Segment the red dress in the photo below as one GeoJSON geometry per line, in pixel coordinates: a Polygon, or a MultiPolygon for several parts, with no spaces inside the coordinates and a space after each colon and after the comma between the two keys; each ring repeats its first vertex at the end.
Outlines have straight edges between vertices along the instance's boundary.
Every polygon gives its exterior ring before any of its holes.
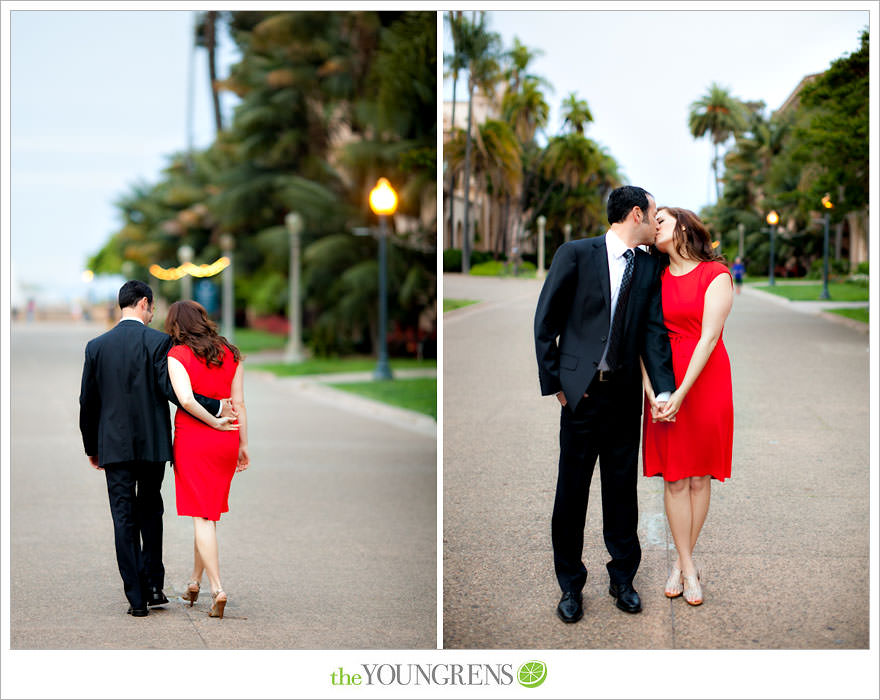
{"type": "MultiPolygon", "coordinates": [[[[702,371],[685,397],[674,422],[651,422],[650,407],[646,397],[643,422],[643,472],[645,476],[661,476],[667,481],[675,481],[687,477],[708,475],[722,482],[731,475],[733,428],[733,407],[730,362],[721,335],[702,371]]],[[[718,275],[730,272],[721,262],[701,262],[691,272],[678,276],[672,275],[667,267],[662,276],[662,303],[664,319],[669,334],[676,385],[680,385],[684,378],[692,355],[701,335],[705,293],[709,285],[718,275]]]]}
{"type": "MultiPolygon", "coordinates": [[[[231,482],[238,462],[239,436],[238,431],[218,431],[178,408],[175,419],[175,436],[173,448],[177,511],[179,516],[196,516],[215,521],[219,520],[221,513],[228,512],[228,498],[231,482]]],[[[238,364],[230,351],[224,352],[222,366],[208,366],[204,359],[197,357],[187,345],[175,345],[167,355],[180,361],[188,373],[193,391],[207,397],[220,399],[230,397],[233,377],[238,364]]]]}

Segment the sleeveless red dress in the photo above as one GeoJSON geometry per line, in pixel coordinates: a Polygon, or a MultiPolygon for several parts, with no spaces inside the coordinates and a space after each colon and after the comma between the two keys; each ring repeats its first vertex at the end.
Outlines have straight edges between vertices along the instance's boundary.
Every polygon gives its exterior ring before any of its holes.
{"type": "MultiPolygon", "coordinates": [[[[219,520],[221,513],[228,512],[228,498],[231,482],[238,462],[239,436],[238,431],[218,431],[178,408],[175,419],[175,435],[173,447],[177,513],[181,516],[196,516],[215,521],[219,520]]],[[[167,354],[181,362],[188,373],[193,391],[207,397],[220,399],[229,397],[233,378],[238,364],[229,350],[224,353],[222,365],[209,367],[203,359],[196,356],[190,348],[184,345],[176,345],[167,354]]]]}
{"type": "MultiPolygon", "coordinates": [[[[724,345],[723,331],[704,368],[685,397],[674,422],[652,422],[646,397],[643,417],[643,472],[645,476],[661,476],[667,481],[675,481],[687,477],[708,475],[722,482],[731,476],[733,429],[733,407],[730,362],[724,345]]],[[[731,274],[722,262],[700,262],[690,273],[679,276],[672,275],[667,268],[662,275],[662,302],[664,321],[669,333],[675,379],[677,387],[683,381],[692,355],[701,335],[705,293],[710,283],[720,274],[731,274]]]]}

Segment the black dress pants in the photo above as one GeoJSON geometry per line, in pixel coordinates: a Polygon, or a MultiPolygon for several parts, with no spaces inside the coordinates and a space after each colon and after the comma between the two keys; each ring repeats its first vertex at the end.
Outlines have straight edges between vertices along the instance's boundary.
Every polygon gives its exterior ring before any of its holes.
{"type": "Polygon", "coordinates": [[[612,558],[606,565],[612,583],[631,583],[640,563],[641,551],[638,539],[637,466],[641,426],[641,412],[630,387],[624,387],[620,381],[599,382],[596,378],[574,412],[562,406],[558,479],[552,521],[552,537],[555,571],[562,591],[577,593],[583,589],[587,578],[587,570],[582,560],[585,521],[591,480],[597,456],[600,467],[604,543],[612,558]]]}
{"type": "Polygon", "coordinates": [[[150,586],[164,587],[164,573],[162,558],[163,517],[164,509],[160,490],[165,470],[165,462],[152,462],[134,461],[109,464],[104,466],[114,527],[117,562],[124,586],[125,595],[132,607],[138,608],[145,606],[150,586]]]}

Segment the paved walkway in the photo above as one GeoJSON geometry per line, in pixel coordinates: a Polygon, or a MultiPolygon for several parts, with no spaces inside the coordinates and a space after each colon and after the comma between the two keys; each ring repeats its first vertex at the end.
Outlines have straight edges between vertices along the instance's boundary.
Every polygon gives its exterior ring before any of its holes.
{"type": "MultiPolygon", "coordinates": [[[[11,335],[11,648],[16,649],[327,649],[436,648],[436,442],[432,436],[354,409],[342,399],[332,402],[257,372],[246,372],[245,387],[250,423],[251,469],[234,477],[229,509],[218,525],[223,580],[230,599],[224,620],[208,619],[209,596],[205,594],[192,610],[175,600],[141,620],[125,615],[126,604],[115,560],[112,525],[103,474],[92,469],[84,455],[78,429],[78,398],[84,343],[105,329],[99,325],[13,324],[11,335]]],[[[164,480],[166,592],[171,599],[182,593],[192,564],[192,528],[189,519],[175,515],[173,473],[168,469],[164,480]]]]}
{"type": "Polygon", "coordinates": [[[663,585],[675,554],[663,511],[661,480],[639,479],[640,526],[643,560],[634,584],[643,598],[644,612],[631,616],[616,609],[607,591],[598,468],[594,475],[585,535],[585,562],[590,573],[584,593],[585,617],[578,625],[563,625],[554,614],[559,594],[553,571],[550,526],[557,465],[559,408],[554,398],[540,396],[532,335],[533,316],[541,282],[525,280],[473,278],[444,275],[444,297],[485,301],[444,314],[444,645],[448,648],[750,649],[867,648],[869,637],[869,356],[867,335],[816,315],[799,313],[748,291],[737,297],[724,333],[732,363],[736,427],[732,480],[713,484],[712,504],[695,556],[706,572],[705,603],[697,609],[663,597],[663,585]]]}

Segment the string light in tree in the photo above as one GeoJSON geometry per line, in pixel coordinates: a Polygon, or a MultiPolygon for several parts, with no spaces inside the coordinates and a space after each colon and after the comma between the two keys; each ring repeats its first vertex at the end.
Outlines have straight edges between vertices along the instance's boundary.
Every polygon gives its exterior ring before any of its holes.
{"type": "Polygon", "coordinates": [[[149,266],[149,272],[155,277],[162,280],[178,280],[187,275],[203,278],[217,275],[229,265],[230,261],[228,257],[224,256],[210,264],[206,264],[196,265],[190,262],[184,263],[178,267],[164,268],[156,264],[149,266]]]}

